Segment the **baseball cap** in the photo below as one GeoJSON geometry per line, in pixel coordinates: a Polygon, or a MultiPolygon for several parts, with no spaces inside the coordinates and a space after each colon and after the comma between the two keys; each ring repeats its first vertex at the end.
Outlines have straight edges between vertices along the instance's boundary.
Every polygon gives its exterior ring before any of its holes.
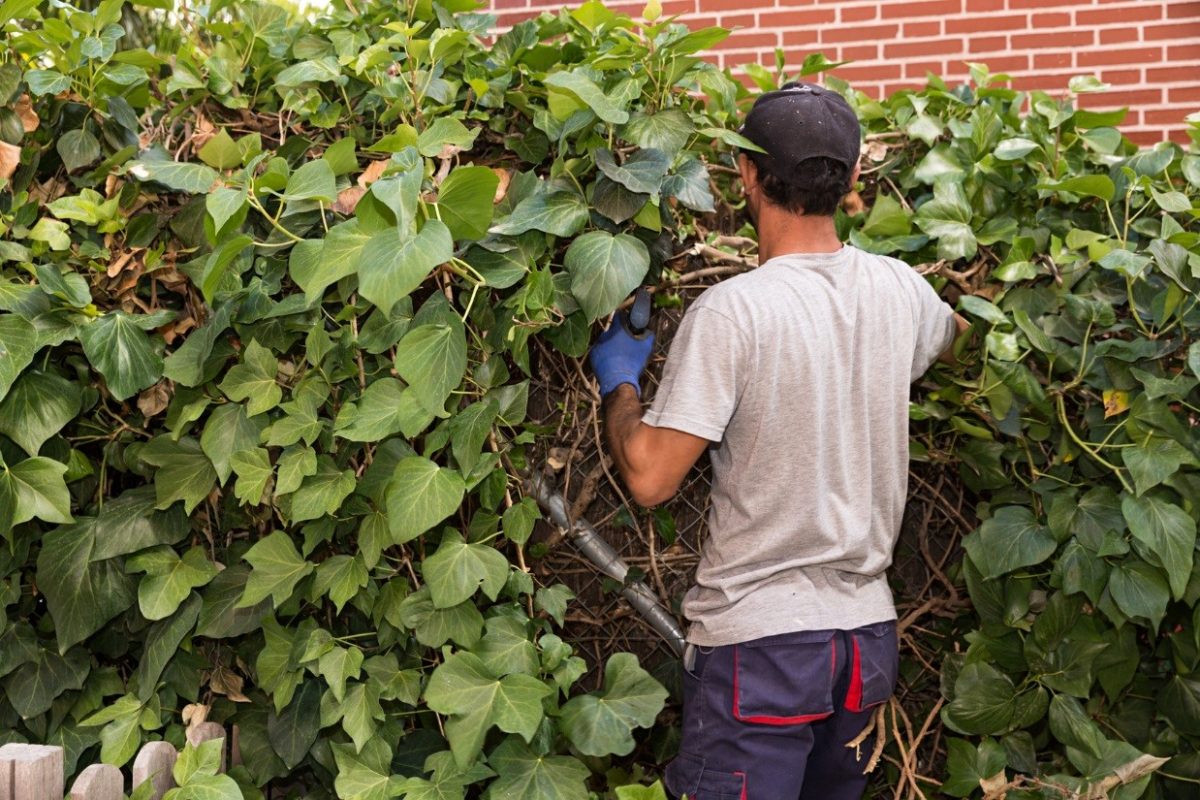
{"type": "Polygon", "coordinates": [[[751,153],[757,159],[768,159],[769,166],[775,171],[784,175],[791,173],[801,162],[814,157],[826,157],[842,163],[852,169],[859,161],[861,130],[856,114],[841,95],[820,85],[798,82],[789,82],[779,89],[762,94],[754,103],[740,131],[747,138],[765,150],[767,155],[751,153]]]}

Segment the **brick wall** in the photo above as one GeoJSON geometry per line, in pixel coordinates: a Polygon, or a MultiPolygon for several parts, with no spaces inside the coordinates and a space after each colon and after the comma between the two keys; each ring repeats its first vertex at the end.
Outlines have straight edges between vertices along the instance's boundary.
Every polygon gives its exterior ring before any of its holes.
{"type": "MultiPolygon", "coordinates": [[[[675,14],[693,28],[715,25],[736,29],[708,58],[719,65],[733,68],[753,60],[772,67],[776,48],[783,48],[788,64],[796,69],[807,54],[820,51],[832,60],[855,62],[833,72],[863,91],[876,96],[923,84],[928,71],[954,82],[967,77],[966,61],[986,62],[992,71],[1012,74],[1016,88],[1064,91],[1069,77],[1092,73],[1113,87],[1106,93],[1081,96],[1080,105],[1092,108],[1130,107],[1122,130],[1137,143],[1147,144],[1167,138],[1186,143],[1183,118],[1200,109],[1200,3],[1195,0],[663,0],[664,14],[675,14]]],[[[545,11],[555,12],[563,6],[542,0],[490,0],[501,30],[545,11]]],[[[609,3],[609,7],[639,17],[645,1],[609,3]]]]}

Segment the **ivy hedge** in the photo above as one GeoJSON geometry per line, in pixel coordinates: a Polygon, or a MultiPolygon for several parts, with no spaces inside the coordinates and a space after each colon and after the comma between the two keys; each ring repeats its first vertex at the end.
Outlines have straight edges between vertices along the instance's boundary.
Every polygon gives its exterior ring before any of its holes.
{"type": "MultiPolygon", "coordinates": [[[[533,578],[529,540],[540,512],[521,486],[550,430],[526,421],[535,340],[567,358],[583,357],[596,326],[641,283],[670,285],[672,256],[734,201],[727,170],[746,88],[697,56],[729,33],[659,20],[653,2],[638,21],[591,2],[522,24],[493,40],[473,0],[345,3],[312,20],[257,1],[172,10],[171,0],[104,0],[90,10],[36,0],[4,0],[0,20],[7,42],[0,73],[0,453],[0,739],[62,744],[70,771],[93,757],[124,766],[146,739],[181,740],[195,713],[238,726],[244,764],[222,783],[198,769],[196,797],[257,796],[268,782],[346,798],[574,798],[653,795],[605,776],[645,739],[668,693],[628,652],[609,655],[600,688],[582,690],[585,663],[560,635],[570,590],[533,578]]],[[[914,459],[955,465],[983,520],[950,577],[968,590],[975,610],[940,666],[947,741],[941,791],[959,797],[1190,797],[1200,778],[1200,567],[1194,557],[1200,488],[1197,202],[1200,156],[1171,143],[1139,151],[1116,130],[1123,113],[1078,110],[1075,95],[1103,87],[1081,77],[1061,97],[1017,92],[976,64],[970,82],[871,99],[828,77],[856,106],[867,132],[863,209],[839,211],[838,227],[853,245],[918,263],[974,323],[959,369],[928,375],[912,408],[914,459]]],[[[749,71],[763,89],[784,80],[783,64],[749,71]]],[[[831,66],[816,54],[798,72],[810,76],[831,66]]]]}

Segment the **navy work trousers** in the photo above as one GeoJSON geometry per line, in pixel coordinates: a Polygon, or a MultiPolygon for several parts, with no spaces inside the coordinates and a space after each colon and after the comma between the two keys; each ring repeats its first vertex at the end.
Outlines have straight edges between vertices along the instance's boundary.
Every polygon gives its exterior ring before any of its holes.
{"type": "Polygon", "coordinates": [[[895,689],[899,654],[894,620],[848,630],[807,631],[777,635],[733,645],[694,649],[693,658],[685,658],[682,749],[666,770],[665,781],[669,795],[697,800],[861,800],[867,781],[864,769],[871,747],[862,752],[844,746],[864,729],[875,706],[887,701],[895,689]]]}

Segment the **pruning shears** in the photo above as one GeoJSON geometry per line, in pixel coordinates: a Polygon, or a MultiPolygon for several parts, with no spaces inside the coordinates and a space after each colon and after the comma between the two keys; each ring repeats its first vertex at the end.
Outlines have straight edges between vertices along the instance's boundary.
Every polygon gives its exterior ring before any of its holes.
{"type": "Polygon", "coordinates": [[[652,306],[652,298],[648,287],[642,286],[637,291],[632,305],[628,312],[623,318],[623,322],[626,332],[636,339],[643,339],[648,335],[652,306]]]}

